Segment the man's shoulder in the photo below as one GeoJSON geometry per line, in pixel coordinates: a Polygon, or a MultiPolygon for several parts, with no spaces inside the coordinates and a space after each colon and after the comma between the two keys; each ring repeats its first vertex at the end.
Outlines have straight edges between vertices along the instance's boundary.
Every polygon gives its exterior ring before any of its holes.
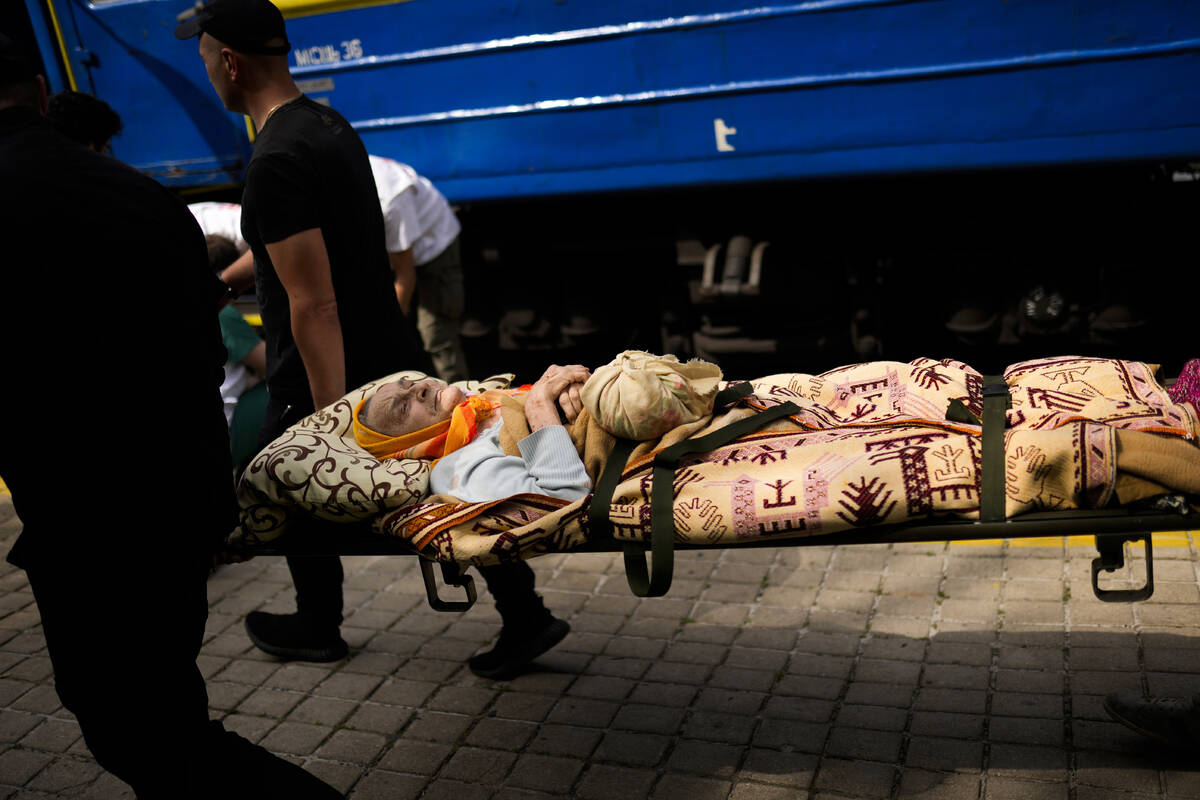
{"type": "Polygon", "coordinates": [[[348,131],[357,139],[357,134],[343,116],[333,109],[303,97],[297,102],[279,110],[256,140],[251,158],[247,166],[247,175],[268,165],[278,169],[290,167],[303,169],[321,156],[338,148],[340,135],[348,131]]]}
{"type": "Polygon", "coordinates": [[[293,137],[276,137],[270,142],[260,138],[247,165],[243,179],[242,212],[257,208],[256,198],[270,186],[276,185],[278,178],[287,181],[301,179],[312,174],[313,159],[308,150],[310,142],[302,135],[293,137]]]}
{"type": "Polygon", "coordinates": [[[352,127],[340,113],[331,107],[315,102],[306,96],[302,97],[278,110],[261,133],[255,147],[256,154],[260,145],[275,146],[281,143],[287,143],[301,137],[307,140],[324,135],[334,135],[352,127]]]}

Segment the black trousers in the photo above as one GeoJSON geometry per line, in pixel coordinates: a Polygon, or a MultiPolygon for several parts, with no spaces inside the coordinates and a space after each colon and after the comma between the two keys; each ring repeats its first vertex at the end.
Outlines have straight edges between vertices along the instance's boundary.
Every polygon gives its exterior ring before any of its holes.
{"type": "MultiPolygon", "coordinates": [[[[343,617],[343,600],[342,587],[344,575],[340,559],[335,556],[288,556],[287,561],[296,590],[297,611],[304,618],[307,627],[319,636],[335,635],[343,617]]],[[[550,620],[550,614],[535,589],[535,574],[525,561],[508,563],[477,568],[493,597],[504,627],[514,633],[542,627],[550,620]]]]}
{"type": "MultiPolygon", "coordinates": [[[[234,734],[209,718],[207,691],[196,661],[203,639],[207,611],[206,580],[208,564],[204,555],[155,551],[154,557],[131,555],[115,547],[109,552],[33,558],[25,567],[41,617],[57,691],[64,706],[77,716],[85,741],[100,765],[131,785],[140,799],[181,798],[341,797],[339,793],[305,771],[234,734]]],[[[143,544],[130,540],[127,549],[134,550],[143,544]]]]}
{"type": "MultiPolygon", "coordinates": [[[[340,558],[333,556],[288,556],[287,561],[296,591],[297,611],[317,637],[334,636],[343,619],[343,588],[344,574],[340,558]]],[[[504,627],[513,632],[542,627],[551,617],[535,589],[535,574],[523,560],[479,569],[494,599],[504,627]]],[[[287,405],[273,397],[269,400],[259,444],[260,449],[282,434],[286,429],[312,412],[311,403],[287,405]]],[[[333,525],[314,520],[310,524],[316,526],[333,525]]]]}

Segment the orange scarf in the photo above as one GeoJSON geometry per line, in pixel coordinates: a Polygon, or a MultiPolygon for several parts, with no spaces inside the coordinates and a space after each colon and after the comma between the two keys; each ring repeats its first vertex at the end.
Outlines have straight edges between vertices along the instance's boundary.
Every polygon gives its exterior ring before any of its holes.
{"type": "Polygon", "coordinates": [[[478,423],[491,417],[499,407],[501,396],[519,394],[520,390],[510,391],[490,391],[482,395],[470,396],[455,407],[450,418],[417,431],[399,436],[389,436],[370,429],[361,420],[359,415],[366,398],[355,407],[353,415],[353,427],[356,440],[361,447],[381,461],[392,458],[440,459],[471,442],[478,433],[478,423]]]}

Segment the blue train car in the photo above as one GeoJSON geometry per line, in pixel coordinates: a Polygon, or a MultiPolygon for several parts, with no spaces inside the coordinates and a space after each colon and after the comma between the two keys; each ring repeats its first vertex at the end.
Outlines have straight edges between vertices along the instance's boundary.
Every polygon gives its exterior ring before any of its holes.
{"type": "MultiPolygon", "coordinates": [[[[569,0],[407,0],[276,0],[289,20],[294,74],[310,95],[328,100],[355,124],[371,151],[413,163],[455,201],[847,175],[1116,161],[1188,159],[1200,155],[1200,5],[1190,0],[818,0],[750,5],[736,0],[613,0],[599,4],[569,0]]],[[[183,187],[237,183],[254,135],[242,118],[225,113],[207,83],[192,42],[177,42],[170,33],[188,4],[179,0],[25,0],[44,49],[63,53],[57,89],[69,84],[107,100],[127,122],[116,155],[170,184],[183,187]]]]}
{"type": "MultiPolygon", "coordinates": [[[[818,0],[751,4],[726,0],[275,0],[288,20],[293,74],[306,93],[339,109],[361,133],[369,151],[413,164],[462,209],[471,334],[508,352],[494,366],[509,370],[512,354],[594,343],[594,353],[557,356],[590,363],[628,345],[725,359],[743,355],[741,375],[783,367],[815,369],[858,358],[948,353],[991,366],[1053,351],[1116,353],[1123,336],[1128,355],[1172,363],[1188,356],[1183,287],[1196,265],[1190,242],[1200,203],[1200,3],[1190,0],[818,0]]],[[[124,118],[125,130],[113,143],[114,155],[187,194],[216,193],[234,199],[255,137],[248,119],[225,112],[209,85],[194,43],[171,35],[189,0],[23,0],[54,89],[76,88],[104,98],[124,118]]]]}

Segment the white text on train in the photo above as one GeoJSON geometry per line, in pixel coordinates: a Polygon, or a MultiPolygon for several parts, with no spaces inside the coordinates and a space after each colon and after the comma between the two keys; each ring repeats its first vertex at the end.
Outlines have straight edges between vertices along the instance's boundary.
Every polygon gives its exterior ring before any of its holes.
{"type": "Polygon", "coordinates": [[[304,66],[337,63],[343,60],[353,60],[363,57],[363,50],[361,40],[357,38],[350,40],[342,41],[339,47],[332,44],[319,45],[305,48],[298,48],[294,51],[296,66],[304,66]]]}

